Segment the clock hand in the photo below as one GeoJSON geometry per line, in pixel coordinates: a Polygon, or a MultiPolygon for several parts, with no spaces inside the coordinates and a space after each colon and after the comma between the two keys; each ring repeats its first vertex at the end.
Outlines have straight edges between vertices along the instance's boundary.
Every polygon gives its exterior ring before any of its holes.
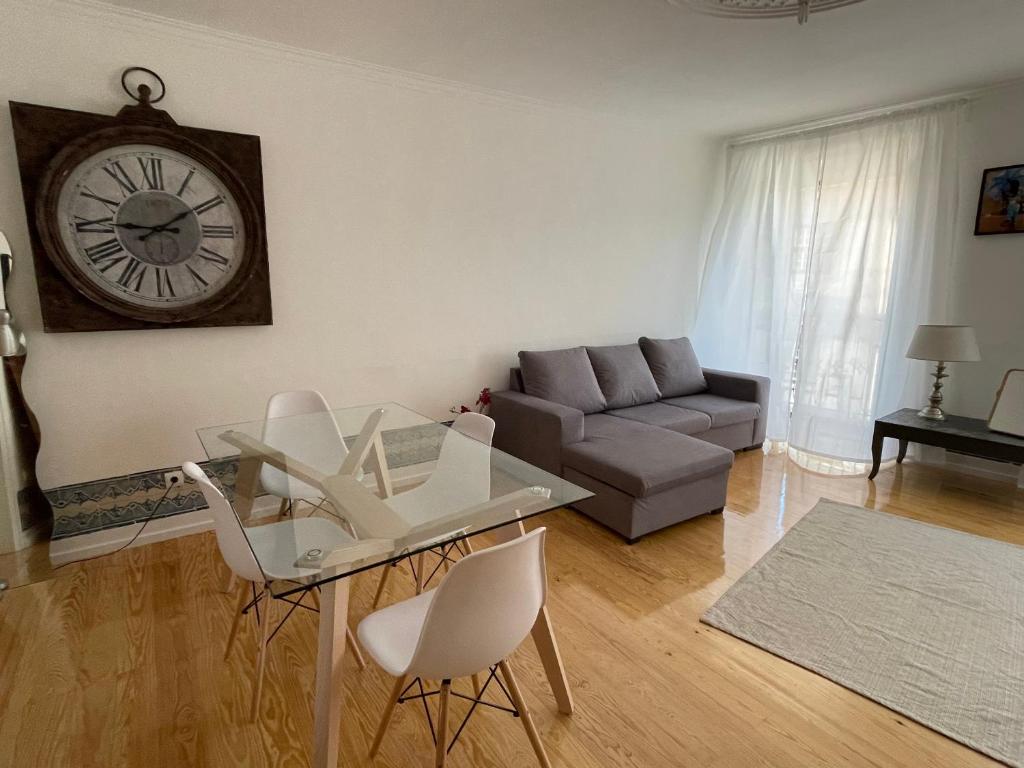
{"type": "Polygon", "coordinates": [[[166,229],[169,225],[174,223],[186,217],[189,213],[193,212],[191,210],[187,210],[182,212],[168,221],[164,225],[159,225],[154,229],[161,230],[166,229]]]}
{"type": "Polygon", "coordinates": [[[166,224],[156,226],[140,225],[132,223],[117,223],[113,226],[124,229],[133,230],[147,229],[151,231],[139,236],[139,241],[145,241],[151,235],[157,232],[170,232],[177,233],[181,230],[175,227],[170,227],[166,224]]]}
{"type": "Polygon", "coordinates": [[[180,229],[176,227],[170,227],[166,225],[159,226],[148,228],[152,231],[139,236],[140,241],[144,241],[153,234],[164,232],[179,233],[180,229]]]}
{"type": "Polygon", "coordinates": [[[144,241],[153,234],[164,232],[179,233],[180,229],[176,227],[159,226],[151,228],[151,231],[138,237],[140,241],[144,241]]]}
{"type": "Polygon", "coordinates": [[[187,209],[163,224],[152,227],[146,227],[152,231],[144,235],[140,236],[140,240],[144,240],[154,233],[166,231],[178,233],[180,229],[176,228],[171,228],[170,225],[186,217],[191,211],[187,209]]]}

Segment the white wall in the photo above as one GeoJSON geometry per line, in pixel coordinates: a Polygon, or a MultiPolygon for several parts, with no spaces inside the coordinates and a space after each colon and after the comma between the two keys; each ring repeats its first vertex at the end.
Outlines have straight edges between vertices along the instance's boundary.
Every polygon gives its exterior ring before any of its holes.
{"type": "Polygon", "coordinates": [[[973,229],[982,172],[985,168],[1024,163],[1024,84],[987,92],[969,105],[962,135],[961,166],[961,188],[958,260],[952,298],[953,315],[950,320],[974,325],[981,350],[982,362],[951,365],[951,377],[948,386],[948,411],[987,419],[998,387],[1006,370],[1013,367],[1024,367],[1024,235],[974,236],[973,229]]]}
{"type": "Polygon", "coordinates": [[[316,387],[337,405],[396,400],[439,417],[454,403],[473,400],[482,386],[501,387],[518,349],[634,340],[639,336],[685,332],[695,298],[699,237],[716,145],[655,126],[564,110],[345,63],[135,15],[113,13],[94,4],[0,0],[0,98],[113,114],[125,100],[117,81],[124,66],[145,65],[161,73],[170,88],[163,106],[182,124],[259,134],[262,141],[274,317],[273,327],[74,334],[42,334],[8,112],[0,115],[0,227],[8,233],[17,259],[10,302],[27,331],[30,352],[25,384],[44,433],[38,471],[43,488],[165,466],[202,456],[194,428],[258,417],[269,394],[287,388],[316,387]]]}

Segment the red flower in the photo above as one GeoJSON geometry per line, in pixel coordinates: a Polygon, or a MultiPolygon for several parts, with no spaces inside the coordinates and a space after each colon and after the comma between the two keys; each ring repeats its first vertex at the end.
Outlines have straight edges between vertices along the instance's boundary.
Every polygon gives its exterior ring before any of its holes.
{"type": "Polygon", "coordinates": [[[465,405],[460,406],[460,413],[466,413],[471,411],[471,409],[465,405]]]}
{"type": "Polygon", "coordinates": [[[491,393],[490,389],[485,387],[481,391],[478,398],[476,405],[488,406],[491,402],[491,393]]]}

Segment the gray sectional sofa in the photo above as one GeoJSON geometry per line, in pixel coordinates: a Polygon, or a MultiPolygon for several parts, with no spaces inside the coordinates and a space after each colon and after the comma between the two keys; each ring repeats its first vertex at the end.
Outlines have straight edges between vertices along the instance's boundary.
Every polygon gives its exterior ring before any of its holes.
{"type": "Polygon", "coordinates": [[[621,534],[632,543],[645,534],[701,514],[719,512],[724,505],[728,475],[736,451],[759,447],[765,438],[769,383],[765,377],[703,369],[699,363],[688,339],[642,339],[637,344],[519,353],[520,367],[511,370],[509,391],[492,393],[490,414],[496,423],[493,445],[594,492],[595,496],[576,505],[579,510],[621,534]]]}

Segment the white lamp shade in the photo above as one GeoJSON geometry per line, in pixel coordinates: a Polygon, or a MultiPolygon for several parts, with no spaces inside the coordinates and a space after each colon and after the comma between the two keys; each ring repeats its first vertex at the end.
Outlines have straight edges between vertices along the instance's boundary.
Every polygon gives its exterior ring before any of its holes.
{"type": "Polygon", "coordinates": [[[953,362],[960,361],[980,361],[980,353],[972,326],[954,325],[919,325],[906,354],[907,358],[931,361],[953,362]]]}

